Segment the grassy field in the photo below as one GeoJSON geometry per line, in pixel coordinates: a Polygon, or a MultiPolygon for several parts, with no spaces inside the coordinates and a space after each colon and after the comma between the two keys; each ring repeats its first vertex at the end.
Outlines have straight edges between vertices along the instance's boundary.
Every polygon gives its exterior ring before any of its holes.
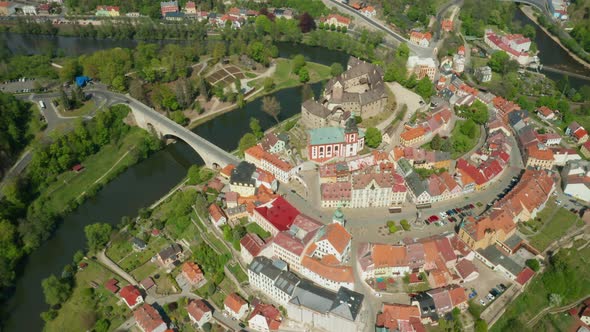
{"type": "MultiPolygon", "coordinates": [[[[299,76],[292,73],[292,60],[290,59],[280,58],[276,60],[276,69],[272,77],[275,85],[273,91],[277,91],[283,89],[300,85],[302,84],[299,80],[299,76]]],[[[311,62],[307,62],[306,66],[309,72],[310,78],[309,83],[313,83],[329,79],[331,76],[331,72],[330,67],[311,62]]],[[[260,78],[249,83],[249,85],[258,88],[262,87],[265,78],[260,78]]]]}
{"type": "Polygon", "coordinates": [[[453,148],[451,153],[453,160],[461,156],[472,149],[477,143],[479,139],[480,135],[480,127],[476,125],[476,132],[473,138],[468,137],[460,132],[461,124],[465,121],[456,121],[455,126],[452,131],[450,139],[455,140],[460,137],[462,137],[468,142],[465,148],[462,152],[453,148]]]}
{"type": "MultiPolygon", "coordinates": [[[[88,267],[84,270],[77,273],[76,278],[76,286],[70,299],[61,307],[56,318],[45,325],[44,331],[51,332],[74,331],[91,331],[96,320],[104,318],[108,319],[110,322],[111,329],[118,327],[131,315],[131,311],[127,307],[117,296],[111,293],[102,286],[109,279],[115,277],[115,275],[99,264],[93,261],[87,261],[88,267]],[[96,289],[93,289],[93,295],[89,297],[91,281],[99,285],[96,289]]],[[[126,286],[126,282],[118,277],[120,287],[126,286]]]]}
{"type": "MultiPolygon", "coordinates": [[[[163,237],[159,237],[150,237],[147,243],[148,245],[146,249],[142,251],[135,251],[132,249],[128,251],[121,251],[121,253],[117,254],[117,257],[120,257],[118,261],[119,266],[128,272],[132,271],[138,267],[143,265],[147,262],[160,251],[170,243],[163,237]]],[[[114,258],[110,256],[109,252],[106,253],[114,260],[114,258]]]]}
{"type": "Polygon", "coordinates": [[[105,146],[97,153],[91,156],[84,161],[83,165],[85,169],[79,173],[68,171],[58,176],[57,180],[46,189],[43,193],[40,198],[44,200],[45,206],[48,210],[59,212],[63,211],[69,203],[79,198],[90,188],[99,183],[103,184],[108,182],[108,177],[104,176],[110,173],[116,173],[137,162],[132,153],[128,153],[140,142],[143,141],[148,133],[142,129],[133,127],[127,136],[116,143],[112,143],[105,146]]]}
{"type": "Polygon", "coordinates": [[[530,235],[529,242],[536,248],[542,251],[546,249],[552,242],[562,237],[580,219],[577,215],[573,214],[565,208],[560,207],[556,204],[554,199],[550,199],[547,203],[546,207],[538,214],[536,220],[531,220],[522,225],[519,225],[519,229],[521,229],[525,235],[530,235]]]}
{"type": "Polygon", "coordinates": [[[228,268],[231,272],[236,278],[240,284],[249,280],[247,275],[242,269],[239,264],[235,264],[233,265],[229,265],[228,268]]]}
{"type": "Polygon", "coordinates": [[[87,100],[80,108],[70,111],[66,111],[61,107],[57,107],[58,111],[61,116],[72,117],[76,117],[88,115],[96,109],[96,102],[93,100],[87,100]]]}
{"type": "Polygon", "coordinates": [[[256,234],[263,239],[266,239],[270,237],[272,235],[271,234],[263,229],[257,224],[253,222],[251,223],[249,223],[246,227],[247,232],[256,234]]]}
{"type": "Polygon", "coordinates": [[[565,272],[545,272],[541,275],[535,277],[527,287],[523,294],[519,295],[508,307],[506,312],[489,331],[495,332],[508,331],[512,328],[522,327],[529,321],[539,312],[545,308],[550,306],[549,295],[554,292],[558,292],[562,298],[561,305],[567,305],[590,293],[590,266],[588,257],[590,257],[590,247],[586,247],[578,252],[577,248],[567,249],[561,249],[557,255],[560,262],[566,267],[565,272]]]}

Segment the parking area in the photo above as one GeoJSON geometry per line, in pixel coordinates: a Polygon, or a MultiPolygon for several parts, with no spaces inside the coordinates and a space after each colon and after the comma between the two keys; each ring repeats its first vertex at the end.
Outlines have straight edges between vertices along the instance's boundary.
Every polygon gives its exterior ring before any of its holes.
{"type": "MultiPolygon", "coordinates": [[[[474,289],[477,294],[474,298],[475,302],[487,306],[491,301],[485,298],[493,288],[500,290],[498,285],[502,284],[508,288],[510,288],[512,281],[505,277],[500,273],[489,268],[476,258],[473,261],[479,272],[479,277],[474,281],[463,284],[469,294],[474,289]]],[[[502,298],[503,294],[500,294],[499,298],[502,298]]],[[[494,299],[495,302],[497,299],[494,299]]]]}
{"type": "Polygon", "coordinates": [[[456,207],[445,211],[440,212],[438,215],[431,215],[425,218],[424,223],[428,225],[429,224],[434,224],[437,226],[443,226],[452,223],[460,222],[464,217],[475,215],[475,209],[483,205],[478,202],[475,204],[470,203],[463,206],[456,207]]]}
{"type": "Polygon", "coordinates": [[[25,93],[34,92],[39,88],[35,82],[37,82],[33,79],[22,78],[13,80],[0,83],[0,91],[4,92],[13,93],[25,93]]]}

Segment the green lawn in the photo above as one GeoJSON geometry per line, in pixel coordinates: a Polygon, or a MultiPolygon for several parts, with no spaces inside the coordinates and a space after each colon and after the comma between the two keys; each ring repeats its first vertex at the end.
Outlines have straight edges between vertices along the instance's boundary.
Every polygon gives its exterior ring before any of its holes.
{"type": "Polygon", "coordinates": [[[552,198],[547,204],[546,208],[538,214],[539,221],[536,220],[528,223],[533,225],[538,231],[538,233],[529,238],[529,242],[536,248],[542,251],[546,249],[552,242],[562,237],[576,222],[579,218],[568,210],[557,206],[552,198]]]}
{"type": "Polygon", "coordinates": [[[112,143],[105,146],[97,153],[87,158],[82,164],[85,168],[82,172],[78,173],[71,171],[67,171],[58,176],[56,181],[48,186],[39,198],[43,200],[45,208],[50,211],[61,212],[65,210],[70,203],[82,197],[85,192],[99,183],[103,184],[109,181],[109,175],[116,174],[136,162],[136,158],[133,153],[129,153],[119,161],[126,153],[134,148],[134,146],[145,139],[148,133],[142,129],[133,126],[128,134],[117,143],[112,143]]]}
{"type": "MultiPolygon", "coordinates": [[[[77,331],[91,331],[95,321],[102,318],[107,318],[110,322],[111,330],[121,325],[127,318],[131,316],[131,312],[124,303],[119,303],[119,298],[105,289],[102,285],[109,279],[115,277],[114,274],[94,261],[86,261],[89,265],[85,270],[81,271],[76,274],[76,286],[71,297],[61,308],[58,312],[58,316],[52,321],[46,323],[44,330],[48,332],[77,331]],[[99,285],[94,291],[94,295],[89,297],[87,293],[91,282],[93,282],[99,285]]],[[[120,287],[126,286],[126,282],[117,277],[120,287]]]]}
{"type": "MultiPolygon", "coordinates": [[[[135,269],[146,264],[153,264],[149,263],[150,259],[154,256],[170,243],[165,238],[161,236],[159,237],[151,237],[147,242],[148,245],[146,249],[142,251],[137,251],[131,250],[123,254],[125,258],[121,261],[118,261],[119,266],[127,272],[134,271],[131,273],[135,273],[135,269]]],[[[144,278],[140,278],[140,280],[144,278]]]]}
{"type": "Polygon", "coordinates": [[[237,288],[235,284],[228,278],[225,278],[219,285],[218,287],[217,287],[219,291],[216,291],[211,297],[211,299],[218,307],[223,308],[223,303],[228,294],[235,292],[237,292],[237,288]]]}
{"type": "MultiPolygon", "coordinates": [[[[545,272],[534,278],[527,287],[524,293],[518,296],[508,307],[505,313],[489,331],[498,332],[521,328],[539,312],[550,305],[549,296],[552,293],[560,294],[562,298],[561,305],[566,305],[575,301],[590,293],[590,246],[579,251],[575,248],[571,249],[561,249],[557,254],[557,260],[566,268],[561,270],[545,272]]],[[[544,330],[535,328],[534,330],[544,330]]],[[[559,325],[563,323],[554,323],[559,325]]]]}
{"type": "Polygon", "coordinates": [[[251,223],[249,223],[246,227],[247,232],[256,234],[263,239],[266,239],[270,237],[272,235],[271,234],[263,229],[257,224],[253,222],[251,223]]]}
{"type": "Polygon", "coordinates": [[[153,275],[159,270],[159,266],[155,263],[149,261],[138,267],[129,273],[136,279],[136,280],[141,281],[146,278],[153,275]]]}
{"type": "Polygon", "coordinates": [[[230,271],[236,278],[240,284],[249,280],[247,275],[242,269],[239,264],[235,264],[233,265],[229,265],[228,268],[230,271]]]}
{"type": "Polygon", "coordinates": [[[96,108],[96,104],[94,100],[89,100],[84,103],[80,108],[70,111],[64,111],[62,107],[57,108],[61,116],[72,117],[83,116],[87,115],[94,111],[96,108]]]}
{"type": "Polygon", "coordinates": [[[464,140],[466,144],[460,149],[453,148],[451,154],[453,159],[456,159],[471,150],[477,143],[479,139],[480,135],[480,127],[478,126],[474,127],[476,128],[474,138],[469,137],[460,132],[462,124],[466,121],[460,121],[456,121],[455,126],[452,131],[450,139],[454,140],[464,140]]]}
{"type": "MultiPolygon", "coordinates": [[[[300,85],[299,76],[292,73],[292,60],[290,59],[280,58],[276,60],[276,69],[272,77],[274,81],[275,87],[273,91],[279,90],[300,85]]],[[[309,83],[313,83],[329,79],[331,76],[331,71],[330,67],[316,63],[311,62],[307,62],[306,66],[309,72],[310,78],[309,83]]],[[[257,88],[263,86],[264,78],[252,81],[249,85],[254,86],[257,88]]]]}

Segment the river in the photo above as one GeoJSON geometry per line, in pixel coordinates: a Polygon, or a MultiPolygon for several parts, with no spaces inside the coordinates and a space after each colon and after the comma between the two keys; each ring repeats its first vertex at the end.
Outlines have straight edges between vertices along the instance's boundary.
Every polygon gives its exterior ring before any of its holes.
{"type": "MultiPolygon", "coordinates": [[[[584,85],[590,85],[590,74],[590,70],[579,63],[573,58],[557,43],[551,38],[536,24],[525,15],[519,8],[515,13],[514,21],[519,22],[523,26],[527,24],[534,26],[536,32],[534,40],[540,53],[539,57],[543,66],[552,67],[558,69],[563,70],[582,75],[588,76],[589,78],[585,79],[569,76],[571,86],[577,89],[584,85]]],[[[540,71],[548,77],[556,81],[561,80],[564,75],[545,70],[540,71]]]]}
{"type": "MultiPolygon", "coordinates": [[[[88,200],[72,213],[66,216],[55,234],[37,250],[31,254],[24,263],[16,284],[15,292],[3,310],[6,318],[4,331],[41,331],[44,324],[40,317],[40,313],[47,310],[40,282],[52,273],[59,275],[66,264],[70,263],[75,252],[85,247],[84,226],[96,222],[105,222],[115,225],[125,216],[135,216],[141,207],[149,206],[180,182],[192,164],[202,164],[201,158],[185,143],[180,142],[170,145],[141,162],[131,167],[103,188],[95,197],[88,200]]],[[[271,117],[261,111],[261,100],[257,99],[247,104],[244,108],[223,114],[197,127],[193,131],[229,152],[236,149],[239,138],[249,130],[249,120],[252,116],[258,119],[265,130],[275,123],[271,117]]],[[[100,48],[120,47],[132,47],[137,44],[133,42],[126,43],[119,41],[93,41],[89,43],[78,38],[23,36],[11,34],[10,40],[17,40],[21,48],[37,50],[34,46],[40,40],[47,46],[58,45],[69,55],[75,55],[96,50],[100,48]]],[[[296,54],[303,54],[311,61],[329,65],[337,61],[345,66],[348,56],[343,53],[300,45],[280,44],[280,56],[287,57],[296,54]]],[[[287,89],[274,93],[281,105],[280,119],[285,119],[299,113],[302,100],[301,87],[287,89]]],[[[312,84],[312,89],[317,96],[321,90],[321,83],[312,84]]]]}

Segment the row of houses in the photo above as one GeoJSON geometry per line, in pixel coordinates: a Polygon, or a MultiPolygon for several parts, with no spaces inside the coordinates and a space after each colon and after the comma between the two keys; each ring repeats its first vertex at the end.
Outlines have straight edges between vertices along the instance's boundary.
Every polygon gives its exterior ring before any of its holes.
{"type": "Polygon", "coordinates": [[[451,130],[450,125],[453,115],[453,113],[447,103],[442,103],[428,111],[422,121],[413,125],[405,124],[404,129],[400,136],[400,143],[404,146],[419,146],[429,141],[437,134],[442,134],[451,130]]]}

